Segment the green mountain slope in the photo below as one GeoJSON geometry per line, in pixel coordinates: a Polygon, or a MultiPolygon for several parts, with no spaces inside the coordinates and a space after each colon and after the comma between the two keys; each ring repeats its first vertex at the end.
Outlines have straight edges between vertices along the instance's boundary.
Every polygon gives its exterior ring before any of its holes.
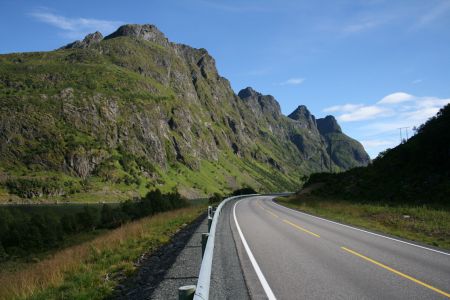
{"type": "Polygon", "coordinates": [[[391,203],[424,204],[450,208],[450,105],[447,105],[436,115],[418,129],[417,133],[406,142],[394,148],[383,153],[368,166],[364,168],[357,168],[338,174],[316,174],[312,175],[307,185],[320,182],[325,184],[315,192],[325,195],[333,195],[353,200],[391,203]]]}
{"type": "MultiPolygon", "coordinates": [[[[8,201],[14,197],[82,201],[114,201],[141,195],[151,189],[159,188],[164,191],[177,190],[188,197],[198,197],[216,192],[225,193],[246,185],[262,191],[291,190],[297,187],[302,176],[320,170],[320,158],[328,159],[325,141],[318,131],[304,128],[302,120],[293,120],[282,115],[278,104],[272,96],[264,96],[247,87],[236,96],[227,80],[218,74],[214,60],[205,49],[196,49],[185,45],[172,43],[153,25],[124,25],[114,33],[104,38],[97,32],[55,51],[0,55],[0,201],[8,201]]],[[[341,169],[367,164],[366,160],[354,160],[347,165],[336,163],[341,169]]]]}

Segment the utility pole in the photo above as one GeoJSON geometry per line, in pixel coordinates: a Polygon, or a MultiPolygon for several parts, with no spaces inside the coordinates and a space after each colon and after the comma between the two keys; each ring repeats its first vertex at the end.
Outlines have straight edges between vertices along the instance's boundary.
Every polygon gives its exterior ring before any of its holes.
{"type": "Polygon", "coordinates": [[[405,129],[406,135],[406,142],[409,139],[408,130],[409,127],[401,127],[399,128],[398,128],[400,132],[400,143],[401,145],[404,141],[403,140],[402,132],[402,129],[405,129]]]}

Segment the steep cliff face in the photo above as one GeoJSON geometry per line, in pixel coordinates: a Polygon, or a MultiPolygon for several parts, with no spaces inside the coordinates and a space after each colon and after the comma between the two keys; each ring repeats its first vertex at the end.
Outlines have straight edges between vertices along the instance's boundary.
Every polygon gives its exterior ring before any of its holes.
{"type": "Polygon", "coordinates": [[[341,128],[334,117],[329,115],[322,119],[317,119],[317,126],[320,133],[324,138],[329,153],[331,152],[332,161],[338,166],[343,169],[348,169],[357,166],[365,166],[370,163],[370,157],[365,151],[363,146],[357,141],[349,137],[342,132],[341,128]]]}
{"type": "Polygon", "coordinates": [[[204,50],[170,42],[154,25],[124,25],[112,34],[104,38],[97,32],[55,51],[0,55],[0,196],[17,189],[33,189],[39,195],[51,195],[53,190],[63,197],[73,199],[114,200],[127,198],[157,187],[164,190],[177,190],[192,197],[218,192],[224,193],[244,185],[250,185],[263,191],[295,189],[302,175],[320,170],[321,162],[327,158],[326,144],[318,131],[314,117],[304,107],[294,119],[282,115],[277,101],[271,96],[262,95],[249,87],[235,95],[227,80],[218,74],[214,59],[204,50]]]}

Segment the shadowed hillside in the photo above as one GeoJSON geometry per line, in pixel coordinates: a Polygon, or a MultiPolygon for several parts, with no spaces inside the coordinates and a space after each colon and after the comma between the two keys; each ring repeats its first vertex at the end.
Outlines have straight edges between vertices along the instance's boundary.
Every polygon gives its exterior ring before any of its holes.
{"type": "Polygon", "coordinates": [[[337,196],[345,199],[372,202],[383,202],[395,204],[428,204],[440,207],[450,207],[450,104],[439,110],[437,115],[418,128],[417,133],[406,142],[393,149],[383,152],[367,167],[356,168],[340,174],[313,174],[305,186],[310,186],[316,183],[324,183],[321,188],[315,190],[319,195],[337,196]]]}

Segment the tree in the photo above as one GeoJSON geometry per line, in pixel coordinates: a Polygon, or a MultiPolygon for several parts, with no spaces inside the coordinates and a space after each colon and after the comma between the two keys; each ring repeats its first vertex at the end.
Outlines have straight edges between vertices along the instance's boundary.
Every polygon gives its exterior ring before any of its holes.
{"type": "Polygon", "coordinates": [[[78,213],[77,214],[77,222],[83,229],[88,230],[94,230],[97,224],[96,220],[96,216],[94,211],[93,209],[88,207],[89,206],[85,206],[82,212],[78,213]]]}

